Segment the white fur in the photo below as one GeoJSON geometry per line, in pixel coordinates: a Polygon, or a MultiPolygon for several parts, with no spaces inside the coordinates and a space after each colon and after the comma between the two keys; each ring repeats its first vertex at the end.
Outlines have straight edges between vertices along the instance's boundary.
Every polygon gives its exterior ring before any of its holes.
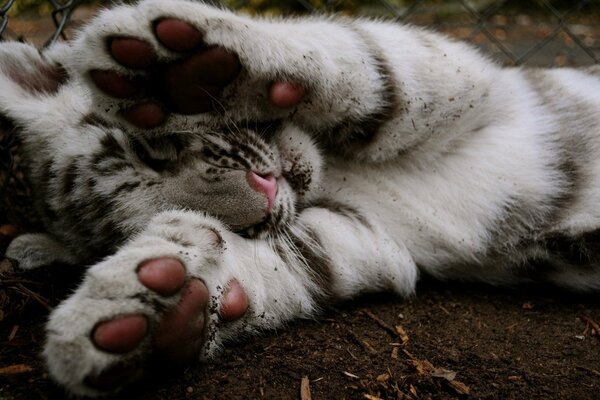
{"type": "MultiPolygon", "coordinates": [[[[173,116],[153,134],[191,129],[199,123],[285,118],[289,126],[279,140],[279,151],[289,156],[282,161],[281,170],[292,169],[291,155],[302,155],[316,174],[304,201],[325,197],[351,206],[365,221],[324,208],[305,208],[289,228],[289,234],[258,239],[244,239],[228,231],[222,224],[197,212],[172,210],[155,215],[144,229],[148,216],[140,209],[152,207],[150,200],[122,211],[127,222],[141,230],[116,253],[90,269],[78,291],[52,313],[45,353],[52,377],[76,394],[98,394],[83,383],[85,377],[98,372],[118,361],[141,358],[148,347],[147,341],[126,355],[111,355],[97,349],[88,338],[96,322],[124,313],[143,313],[155,324],[160,315],[131,296],[141,292],[169,306],[177,303],[179,295],[164,299],[139,284],[134,271],[142,260],[170,255],[183,261],[190,276],[202,278],[217,303],[228,280],[235,277],[249,294],[250,310],[240,322],[216,325],[217,314],[210,314],[208,328],[214,330],[203,354],[210,358],[224,341],[279,326],[292,318],[310,316],[319,309],[318,299],[327,294],[336,300],[347,299],[365,291],[392,290],[405,297],[412,294],[420,271],[441,278],[476,280],[497,284],[513,284],[531,279],[515,273],[517,267],[532,255],[545,255],[546,249],[535,241],[557,232],[574,236],[600,227],[600,162],[596,156],[584,161],[574,156],[585,184],[551,224],[547,224],[556,212],[552,198],[567,194],[564,171],[557,166],[557,154],[562,154],[561,141],[581,142],[590,154],[599,154],[600,139],[600,79],[572,69],[541,72],[540,78],[562,90],[552,102],[525,70],[500,68],[470,47],[429,31],[377,21],[310,19],[276,21],[251,19],[196,3],[174,0],[146,0],[134,6],[120,6],[104,12],[81,32],[71,47],[53,53],[71,55],[61,60],[77,79],[52,97],[31,96],[7,77],[6,63],[0,60],[0,110],[20,122],[31,135],[25,140],[35,149],[37,135],[56,135],[56,129],[66,132],[53,151],[76,152],[101,132],[83,138],[70,125],[92,108],[110,119],[117,119],[116,110],[130,104],[130,100],[116,101],[93,89],[88,101],[88,70],[101,68],[133,74],[106,55],[105,40],[109,35],[129,35],[147,40],[163,61],[176,58],[151,35],[151,22],[165,16],[183,19],[200,28],[207,43],[222,46],[238,54],[245,71],[227,90],[222,102],[225,114],[209,113],[197,116],[173,116]],[[313,141],[326,142],[332,128],[344,122],[357,123],[381,107],[390,82],[384,79],[372,57],[374,52],[385,58],[399,100],[370,143],[352,152],[325,150],[323,160],[313,141]],[[301,81],[308,89],[307,99],[292,110],[274,109],[266,97],[266,88],[275,78],[301,81]],[[329,288],[321,286],[309,261],[294,251],[277,252],[278,244],[288,244],[294,234],[328,257],[329,288]],[[192,249],[183,249],[167,238],[174,234],[193,243],[192,249]],[[225,246],[218,247],[206,227],[219,231],[225,246]],[[530,230],[531,248],[518,248],[519,241],[530,230]],[[580,111],[574,103],[583,103],[595,112],[580,111]]],[[[571,268],[559,262],[544,279],[575,290],[600,290],[599,270],[571,268]]],[[[0,56],[18,50],[25,59],[42,60],[23,45],[2,44],[0,56]]],[[[27,251],[17,242],[8,251],[18,259],[27,251]]],[[[129,134],[146,135],[129,126],[129,134]]]]}

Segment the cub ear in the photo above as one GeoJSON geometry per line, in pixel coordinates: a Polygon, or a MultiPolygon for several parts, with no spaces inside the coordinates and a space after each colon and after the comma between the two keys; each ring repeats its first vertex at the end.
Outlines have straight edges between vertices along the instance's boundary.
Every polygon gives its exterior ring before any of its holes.
{"type": "Polygon", "coordinates": [[[67,73],[57,60],[62,52],[63,54],[65,45],[55,45],[43,54],[36,48],[27,44],[15,42],[2,42],[0,46],[0,89],[0,96],[4,98],[8,96],[50,94],[55,93],[67,80],[67,73]]]}

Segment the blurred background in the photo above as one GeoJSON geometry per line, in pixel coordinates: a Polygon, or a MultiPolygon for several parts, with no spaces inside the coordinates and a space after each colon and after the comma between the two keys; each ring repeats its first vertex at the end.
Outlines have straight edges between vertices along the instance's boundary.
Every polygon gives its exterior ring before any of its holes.
{"type": "MultiPolygon", "coordinates": [[[[208,1],[250,14],[273,15],[304,15],[314,13],[337,13],[346,15],[375,17],[402,22],[430,26],[476,44],[505,64],[542,66],[555,65],[584,65],[600,61],[600,0],[221,0],[208,1]]],[[[101,7],[114,3],[114,1],[59,0],[0,0],[0,27],[5,38],[25,38],[41,46],[51,37],[55,28],[63,23],[68,32],[90,18],[101,7]]]]}
{"type": "MultiPolygon", "coordinates": [[[[322,374],[312,384],[318,398],[367,398],[371,399],[466,398],[464,392],[450,386],[446,379],[418,371],[425,364],[451,368],[472,390],[477,399],[598,399],[599,350],[590,321],[600,321],[598,297],[586,299],[552,295],[506,292],[485,287],[480,291],[465,287],[444,287],[420,288],[418,298],[401,304],[379,300],[328,317],[317,324],[293,325],[293,329],[226,351],[220,365],[189,370],[180,380],[162,387],[150,386],[143,399],[238,398],[260,398],[265,387],[269,398],[297,398],[296,387],[304,374],[322,374]],[[378,350],[389,348],[390,337],[378,328],[362,309],[370,310],[373,304],[375,313],[385,320],[403,324],[410,334],[409,353],[390,358],[386,351],[373,354],[360,345],[368,339],[378,350]],[[359,381],[340,371],[351,371],[365,378],[359,381]],[[396,374],[380,375],[386,369],[396,374]]],[[[511,66],[578,66],[600,62],[600,0],[222,0],[213,2],[248,14],[271,15],[304,15],[334,13],[355,16],[365,16],[430,27],[474,44],[499,62],[511,66]]],[[[0,116],[0,400],[65,399],[64,393],[51,385],[39,355],[44,339],[44,323],[47,314],[78,282],[81,269],[65,267],[39,270],[21,275],[3,255],[8,244],[18,233],[38,230],[30,203],[33,193],[25,177],[13,126],[0,116]]],[[[0,0],[0,38],[4,40],[24,40],[41,47],[73,35],[73,31],[114,1],[54,0],[0,0]]]]}

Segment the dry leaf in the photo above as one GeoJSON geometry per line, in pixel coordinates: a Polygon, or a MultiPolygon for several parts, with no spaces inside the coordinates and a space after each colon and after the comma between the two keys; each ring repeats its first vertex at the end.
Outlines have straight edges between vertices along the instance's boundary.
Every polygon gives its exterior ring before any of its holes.
{"type": "Polygon", "coordinates": [[[368,394],[364,394],[363,397],[369,400],[383,400],[380,397],[368,394]]]}
{"type": "Polygon", "coordinates": [[[312,399],[311,395],[310,386],[310,382],[308,377],[304,376],[301,381],[300,394],[301,400],[310,400],[312,399]]]}
{"type": "Polygon", "coordinates": [[[592,319],[589,317],[580,314],[579,318],[592,328],[592,335],[598,335],[600,338],[600,325],[592,319]]]}
{"type": "Polygon", "coordinates": [[[13,238],[18,234],[18,230],[14,225],[6,224],[0,226],[0,237],[13,238]]]}
{"type": "Polygon", "coordinates": [[[409,337],[405,329],[400,325],[396,325],[395,328],[396,333],[397,333],[401,340],[403,345],[405,345],[408,343],[409,339],[409,337]]]}
{"type": "Polygon", "coordinates": [[[412,385],[410,385],[409,390],[412,395],[416,397],[418,396],[416,388],[412,385]]]}
{"type": "Polygon", "coordinates": [[[467,395],[471,394],[470,393],[470,389],[468,386],[461,382],[454,380],[453,380],[448,383],[451,388],[455,390],[458,394],[467,395]]]}
{"type": "Polygon", "coordinates": [[[523,309],[530,310],[534,308],[534,306],[531,302],[527,302],[522,305],[522,307],[523,309]]]}
{"type": "Polygon", "coordinates": [[[456,372],[452,371],[442,368],[435,368],[431,373],[432,376],[435,377],[443,378],[449,381],[453,381],[456,377],[456,372]]]}
{"type": "Polygon", "coordinates": [[[379,382],[385,382],[390,379],[390,375],[388,373],[384,373],[378,376],[377,376],[376,380],[379,382]]]}
{"type": "Polygon", "coordinates": [[[431,362],[424,360],[413,359],[411,361],[417,372],[417,373],[421,375],[428,374],[432,373],[435,369],[435,368],[431,362]]]}

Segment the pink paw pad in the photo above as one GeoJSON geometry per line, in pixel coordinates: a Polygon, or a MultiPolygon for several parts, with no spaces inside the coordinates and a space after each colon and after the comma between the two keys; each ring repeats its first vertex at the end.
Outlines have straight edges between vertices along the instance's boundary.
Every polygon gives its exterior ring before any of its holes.
{"type": "Polygon", "coordinates": [[[155,34],[160,43],[172,51],[181,52],[189,51],[202,45],[202,34],[194,27],[183,21],[171,18],[167,18],[158,21],[155,25],[155,34]]]}
{"type": "Polygon", "coordinates": [[[109,51],[113,58],[123,66],[134,69],[143,69],[152,66],[157,61],[157,57],[151,46],[147,43],[141,40],[129,38],[113,38],[109,44],[109,51]]]}
{"type": "Polygon", "coordinates": [[[92,335],[93,341],[97,346],[103,350],[113,353],[125,353],[131,351],[139,344],[146,334],[148,329],[148,324],[145,316],[141,315],[127,315],[118,317],[112,320],[98,324],[94,330],[92,335]]]}
{"type": "MultiPolygon", "coordinates": [[[[157,258],[140,263],[137,273],[140,282],[149,289],[162,296],[168,297],[181,293],[181,299],[179,304],[165,313],[152,333],[152,342],[156,359],[174,365],[180,365],[190,360],[197,354],[204,342],[206,313],[209,302],[209,294],[206,285],[199,279],[188,279],[185,266],[176,258],[157,258]]],[[[150,325],[146,316],[139,314],[120,315],[111,320],[99,322],[92,331],[91,338],[96,347],[103,351],[115,354],[124,354],[135,350],[150,332],[150,325]]],[[[127,365],[117,363],[97,375],[87,377],[86,382],[89,386],[102,390],[110,390],[129,381],[143,372],[143,366],[127,365]]],[[[219,310],[219,317],[224,321],[232,321],[240,318],[247,312],[249,301],[243,287],[235,280],[231,280],[227,286],[219,310]]],[[[223,240],[215,230],[215,241],[223,240]]]]}
{"type": "MultiPolygon", "coordinates": [[[[213,111],[220,106],[220,97],[223,90],[235,80],[243,69],[237,55],[222,47],[205,45],[201,31],[184,21],[172,18],[164,18],[156,21],[154,25],[154,34],[158,42],[167,49],[180,54],[178,59],[166,63],[159,60],[153,46],[143,40],[127,37],[112,37],[108,43],[108,51],[112,58],[121,65],[136,71],[147,70],[145,75],[132,78],[113,71],[97,70],[90,71],[90,76],[96,87],[109,96],[121,99],[134,97],[140,99],[139,103],[120,111],[121,116],[134,125],[143,129],[152,129],[164,123],[170,112],[182,114],[199,114],[213,111]]],[[[305,89],[297,83],[281,81],[272,83],[269,89],[268,97],[274,106],[280,108],[290,108],[296,106],[305,96],[305,89]]]]}

